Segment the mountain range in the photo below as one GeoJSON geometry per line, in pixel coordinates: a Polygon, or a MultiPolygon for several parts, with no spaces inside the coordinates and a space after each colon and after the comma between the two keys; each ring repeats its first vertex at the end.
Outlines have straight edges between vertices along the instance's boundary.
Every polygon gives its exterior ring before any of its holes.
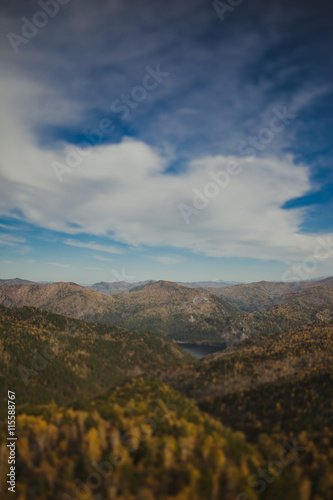
{"type": "Polygon", "coordinates": [[[333,277],[313,281],[291,282],[271,282],[263,281],[255,283],[245,284],[241,284],[219,288],[206,287],[207,290],[217,295],[226,299],[234,305],[246,312],[252,312],[261,311],[282,303],[284,300],[288,301],[288,296],[292,297],[290,294],[318,286],[333,287],[333,277]]]}
{"type": "Polygon", "coordinates": [[[175,340],[222,341],[221,333],[227,329],[230,318],[244,313],[228,302],[206,291],[188,288],[174,283],[161,281],[148,283],[137,287],[131,292],[115,295],[108,295],[82,287],[73,283],[57,283],[45,285],[36,284],[30,285],[8,285],[0,287],[0,304],[7,307],[33,306],[52,312],[83,320],[125,327],[134,330],[147,330],[168,335],[175,340]]]}
{"type": "MultiPolygon", "coordinates": [[[[146,281],[131,283],[125,281],[115,282],[99,282],[87,287],[87,288],[104,293],[112,295],[129,292],[135,290],[139,287],[148,283],[153,283],[153,280],[146,280],[146,281]]],[[[204,289],[208,287],[212,288],[218,288],[232,285],[239,284],[239,282],[229,282],[221,280],[214,281],[188,282],[176,282],[176,284],[192,288],[204,289]]]]}
{"type": "MultiPolygon", "coordinates": [[[[17,496],[23,500],[78,499],[78,485],[92,497],[148,500],[241,498],[269,500],[330,500],[333,483],[331,475],[333,398],[332,344],[333,334],[333,278],[311,282],[295,283],[259,283],[195,288],[165,281],[150,281],[134,284],[118,283],[118,294],[100,292],[74,283],[39,283],[3,280],[0,286],[0,471],[6,467],[8,389],[17,395],[16,415],[19,438],[17,450],[17,496]],[[225,349],[198,361],[180,347],[183,341],[222,344],[225,349]],[[276,476],[273,466],[287,452],[289,466],[276,476]],[[89,481],[97,471],[102,478],[96,485],[89,481]],[[263,490],[261,471],[270,472],[263,490]],[[110,476],[104,474],[107,461],[112,459],[110,476]],[[294,457],[292,445],[301,451],[294,457]]],[[[10,498],[3,473],[0,477],[0,496],[6,500],[10,498]]]]}
{"type": "Polygon", "coordinates": [[[150,281],[135,285],[130,292],[109,295],[72,283],[63,282],[48,284],[3,284],[0,288],[0,304],[12,308],[26,306],[35,307],[51,312],[87,321],[123,327],[135,331],[150,331],[167,335],[174,340],[182,342],[213,343],[232,343],[255,333],[279,332],[313,322],[333,320],[333,277],[324,280],[298,283],[273,283],[263,282],[219,288],[196,289],[165,281],[150,281]]]}
{"type": "MultiPolygon", "coordinates": [[[[315,323],[279,333],[255,335],[201,361],[196,360],[164,336],[145,332],[132,332],[118,327],[84,322],[30,307],[16,308],[0,307],[0,386],[2,406],[0,425],[0,471],[7,467],[7,387],[17,395],[16,416],[19,439],[17,449],[16,499],[33,500],[74,499],[83,491],[91,498],[133,500],[247,499],[278,500],[331,500],[332,484],[332,432],[333,400],[332,344],[333,323],[315,323]]],[[[3,473],[0,477],[0,495],[5,500],[12,498],[3,473]]],[[[60,287],[43,285],[45,299],[51,300],[51,291],[60,287]]],[[[160,282],[164,295],[170,286],[160,282]]],[[[17,290],[27,285],[13,285],[17,290]]]]}

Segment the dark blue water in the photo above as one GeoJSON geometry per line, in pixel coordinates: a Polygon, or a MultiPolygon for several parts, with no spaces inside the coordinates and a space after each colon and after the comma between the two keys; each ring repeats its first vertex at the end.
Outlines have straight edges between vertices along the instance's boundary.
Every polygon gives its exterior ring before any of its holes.
{"type": "Polygon", "coordinates": [[[180,343],[179,346],[197,358],[200,359],[210,354],[221,351],[225,349],[225,346],[221,345],[217,346],[212,346],[189,343],[187,344],[180,343]]]}

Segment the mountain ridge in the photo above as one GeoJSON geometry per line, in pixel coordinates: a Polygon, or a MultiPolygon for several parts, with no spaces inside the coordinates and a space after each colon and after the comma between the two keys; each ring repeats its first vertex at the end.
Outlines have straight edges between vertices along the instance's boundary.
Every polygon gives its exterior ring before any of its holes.
{"type": "Polygon", "coordinates": [[[90,290],[73,283],[60,282],[48,285],[10,285],[0,287],[0,304],[7,307],[32,306],[63,315],[89,321],[121,326],[134,330],[149,330],[169,334],[174,340],[183,340],[194,339],[206,341],[222,341],[221,333],[227,326],[230,317],[244,314],[228,302],[206,291],[193,289],[169,282],[160,281],[147,284],[138,290],[113,296],[90,290]]]}
{"type": "Polygon", "coordinates": [[[295,289],[294,284],[262,282],[251,285],[238,285],[230,288],[242,291],[245,295],[239,295],[237,303],[246,302],[253,311],[247,312],[238,308],[235,301],[222,295],[224,288],[220,289],[221,295],[212,291],[191,288],[163,280],[144,283],[130,291],[115,295],[110,295],[88,289],[74,283],[61,282],[52,284],[26,284],[4,285],[0,287],[0,304],[9,307],[33,306],[52,312],[75,318],[98,323],[120,326],[135,331],[150,331],[165,334],[177,341],[204,343],[231,343],[245,338],[255,333],[270,332],[280,332],[287,329],[318,321],[330,321],[333,317],[333,277],[318,282],[304,283],[295,289]],[[260,310],[253,300],[259,293],[260,310]]]}
{"type": "Polygon", "coordinates": [[[211,292],[230,301],[235,306],[246,312],[251,312],[262,311],[278,304],[280,298],[284,295],[318,286],[333,286],[333,278],[329,277],[314,281],[290,282],[271,282],[265,281],[236,285],[228,287],[216,288],[212,289],[208,287],[206,289],[211,292]]]}

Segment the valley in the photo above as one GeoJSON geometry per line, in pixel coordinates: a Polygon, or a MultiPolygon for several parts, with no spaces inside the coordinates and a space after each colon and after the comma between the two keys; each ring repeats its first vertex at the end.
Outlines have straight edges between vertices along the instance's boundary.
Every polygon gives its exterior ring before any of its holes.
{"type": "MultiPolygon", "coordinates": [[[[73,500],[85,492],[87,499],[152,500],[199,500],[204,499],[263,500],[331,500],[333,445],[333,312],[332,279],[312,283],[236,285],[206,289],[187,287],[171,282],[145,282],[119,294],[103,293],[71,283],[48,284],[7,282],[0,285],[0,471],[5,468],[7,390],[17,394],[17,500],[73,500]],[[272,463],[279,463],[284,472],[275,473],[272,463]],[[278,460],[287,455],[287,467],[278,460]],[[261,470],[267,470],[265,484],[261,475],[261,470]],[[261,310],[248,312],[254,305],[261,310]]],[[[12,498],[0,476],[1,499],[12,498]]]]}

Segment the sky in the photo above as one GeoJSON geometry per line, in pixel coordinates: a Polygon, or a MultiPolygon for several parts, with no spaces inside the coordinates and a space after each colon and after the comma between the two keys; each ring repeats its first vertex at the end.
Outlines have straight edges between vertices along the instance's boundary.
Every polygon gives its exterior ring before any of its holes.
{"type": "Polygon", "coordinates": [[[300,280],[333,275],[333,177],[332,158],[333,102],[332,25],[333,5],[326,0],[230,0],[226,1],[186,0],[105,1],[51,0],[5,2],[1,3],[1,35],[0,171],[0,277],[48,281],[69,281],[86,284],[102,281],[139,281],[148,279],[181,281],[226,280],[245,282],[265,280],[300,280]]]}

